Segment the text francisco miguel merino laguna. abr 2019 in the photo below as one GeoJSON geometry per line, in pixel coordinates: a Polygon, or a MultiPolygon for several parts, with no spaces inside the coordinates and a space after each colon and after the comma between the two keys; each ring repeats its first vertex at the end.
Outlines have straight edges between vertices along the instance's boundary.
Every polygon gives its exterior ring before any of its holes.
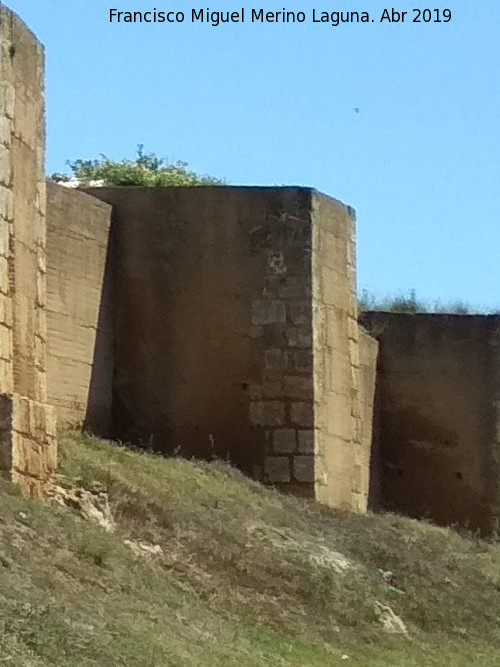
{"type": "Polygon", "coordinates": [[[280,11],[268,11],[262,8],[243,8],[232,11],[221,11],[208,8],[194,8],[184,11],[174,9],[170,10],[159,10],[154,8],[150,11],[122,11],[113,7],[109,12],[109,22],[114,23],[163,23],[167,24],[188,22],[205,24],[212,27],[222,26],[226,24],[245,23],[269,24],[276,23],[286,24],[291,23],[299,23],[328,24],[335,27],[345,23],[448,23],[452,19],[451,9],[434,9],[424,8],[420,9],[398,10],[393,8],[380,10],[376,15],[367,11],[337,11],[314,9],[295,11],[289,11],[284,8],[280,11]]]}

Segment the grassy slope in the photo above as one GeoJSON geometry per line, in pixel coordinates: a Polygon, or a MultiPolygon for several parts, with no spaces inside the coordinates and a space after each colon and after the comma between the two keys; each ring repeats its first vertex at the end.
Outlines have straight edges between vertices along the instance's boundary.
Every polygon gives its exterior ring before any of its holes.
{"type": "Polygon", "coordinates": [[[500,547],[396,516],[357,516],[330,511],[315,504],[284,497],[249,481],[227,467],[142,455],[87,438],[65,438],[62,443],[62,472],[86,486],[95,479],[107,486],[118,527],[111,535],[67,509],[43,506],[22,498],[11,485],[0,483],[0,665],[100,666],[235,665],[358,665],[362,666],[447,665],[500,665],[500,621],[500,547]],[[408,626],[409,638],[384,634],[374,611],[374,601],[389,604],[408,626]],[[122,541],[128,538],[162,546],[163,554],[150,557],[136,556],[122,541]],[[376,569],[392,570],[395,584],[404,594],[392,593],[376,569]],[[355,565],[339,573],[339,551],[355,565]]]}

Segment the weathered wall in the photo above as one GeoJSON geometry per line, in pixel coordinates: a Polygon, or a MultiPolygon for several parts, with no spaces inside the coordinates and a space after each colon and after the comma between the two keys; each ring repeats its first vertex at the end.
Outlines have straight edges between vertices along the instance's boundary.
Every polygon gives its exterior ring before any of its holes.
{"type": "Polygon", "coordinates": [[[259,188],[203,187],[159,190],[129,188],[95,189],[87,191],[114,206],[115,306],[115,365],[113,415],[116,436],[166,451],[179,450],[188,455],[227,457],[259,478],[304,495],[314,495],[315,481],[321,501],[363,509],[366,495],[363,473],[367,457],[361,441],[359,386],[359,367],[354,276],[352,212],[339,203],[305,188],[259,188]],[[335,458],[322,470],[319,484],[314,462],[319,455],[327,459],[334,450],[341,449],[342,470],[334,470],[335,458]],[[312,303],[330,310],[333,316],[324,323],[312,303]],[[322,342],[326,334],[334,343],[328,348],[327,367],[322,342]],[[348,426],[342,440],[336,428],[338,421],[348,426]],[[313,236],[320,259],[312,260],[313,236]],[[342,280],[336,283],[335,270],[342,280]]]}
{"type": "Polygon", "coordinates": [[[48,401],[57,408],[58,420],[61,425],[83,425],[94,433],[106,435],[111,434],[111,402],[113,363],[112,354],[112,335],[111,270],[107,261],[111,214],[110,206],[84,193],[47,181],[47,312],[48,346],[47,367],[48,401]]]}
{"type": "Polygon", "coordinates": [[[46,279],[45,246],[45,181],[43,173],[44,151],[44,56],[42,47],[21,21],[0,3],[0,291],[0,420],[1,466],[3,473],[37,496],[56,462],[55,416],[53,410],[46,405],[46,323],[45,319],[46,279]]]}
{"type": "MultiPolygon", "coordinates": [[[[311,427],[312,417],[297,414],[304,392],[312,400],[304,375],[310,374],[310,319],[301,328],[295,325],[308,292],[310,281],[308,238],[310,234],[309,191],[290,188],[213,188],[134,189],[130,188],[98,189],[91,192],[114,206],[115,290],[115,341],[114,422],[117,436],[170,451],[178,448],[186,454],[228,456],[244,468],[278,483],[292,480],[291,454],[300,448],[292,424],[311,427]],[[298,399],[287,398],[283,377],[289,367],[291,376],[300,378],[290,395],[298,399]],[[288,346],[288,337],[300,332],[304,337],[288,346]],[[281,460],[264,460],[274,452],[281,460]]],[[[301,448],[309,447],[301,437],[301,448]]]]}
{"type": "Polygon", "coordinates": [[[359,327],[359,383],[361,410],[361,446],[359,460],[361,483],[360,482],[361,495],[359,508],[364,510],[371,506],[372,499],[376,497],[378,481],[377,476],[378,469],[377,456],[377,451],[373,444],[377,426],[375,422],[375,393],[378,355],[378,342],[361,327],[359,327]]]}
{"type": "Polygon", "coordinates": [[[364,471],[367,465],[366,453],[363,447],[361,429],[361,407],[355,264],[354,212],[340,203],[315,193],[313,202],[314,218],[314,229],[312,251],[312,296],[314,343],[314,388],[316,440],[315,453],[316,477],[316,497],[321,501],[332,506],[365,510],[367,491],[364,471]]]}
{"type": "Polygon", "coordinates": [[[379,437],[382,502],[384,506],[414,517],[428,517],[442,524],[458,523],[489,532],[499,515],[498,486],[500,478],[498,443],[500,428],[498,401],[500,388],[499,345],[500,318],[491,316],[425,315],[378,313],[365,313],[360,320],[378,338],[380,345],[379,373],[377,378],[379,401],[379,437]]]}

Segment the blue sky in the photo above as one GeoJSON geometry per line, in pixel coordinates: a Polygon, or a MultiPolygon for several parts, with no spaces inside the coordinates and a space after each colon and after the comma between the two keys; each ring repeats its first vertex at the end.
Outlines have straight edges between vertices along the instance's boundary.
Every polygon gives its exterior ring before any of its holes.
{"type": "Polygon", "coordinates": [[[415,2],[395,8],[408,11],[405,23],[378,23],[386,4],[377,1],[326,3],[294,0],[286,5],[220,1],[215,6],[182,0],[148,2],[131,0],[124,4],[101,0],[9,0],[6,4],[21,16],[46,46],[47,144],[47,172],[64,171],[67,159],[94,158],[103,153],[113,158],[133,157],[137,145],[173,160],[184,159],[192,169],[225,178],[232,184],[311,185],[355,207],[358,219],[358,287],[382,295],[415,289],[419,298],[446,301],[461,299],[479,308],[500,308],[500,5],[499,0],[415,2]],[[190,23],[191,8],[208,7],[212,10],[252,9],[305,11],[309,20],[301,24],[236,24],[217,27],[190,23]],[[124,10],[184,10],[186,17],[184,24],[110,24],[109,8],[124,10]],[[368,11],[375,21],[367,24],[312,24],[312,10],[368,11]],[[413,7],[451,9],[453,19],[447,23],[413,23],[413,7]]]}

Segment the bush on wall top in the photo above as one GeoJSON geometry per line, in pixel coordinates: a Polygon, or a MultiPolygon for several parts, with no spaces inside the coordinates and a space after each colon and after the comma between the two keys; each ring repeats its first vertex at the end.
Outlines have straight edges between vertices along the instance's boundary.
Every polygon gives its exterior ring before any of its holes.
{"type": "Polygon", "coordinates": [[[223,185],[224,181],[211,176],[201,175],[187,168],[187,163],[179,161],[173,164],[168,163],[165,159],[157,157],[154,153],[145,153],[143,145],[139,145],[137,149],[137,157],[133,160],[123,159],[119,161],[113,160],[103,155],[98,159],[92,160],[78,159],[67,163],[72,172],[72,177],[56,174],[52,175],[52,179],[70,187],[103,186],[132,186],[155,187],[213,185],[223,185]]]}

